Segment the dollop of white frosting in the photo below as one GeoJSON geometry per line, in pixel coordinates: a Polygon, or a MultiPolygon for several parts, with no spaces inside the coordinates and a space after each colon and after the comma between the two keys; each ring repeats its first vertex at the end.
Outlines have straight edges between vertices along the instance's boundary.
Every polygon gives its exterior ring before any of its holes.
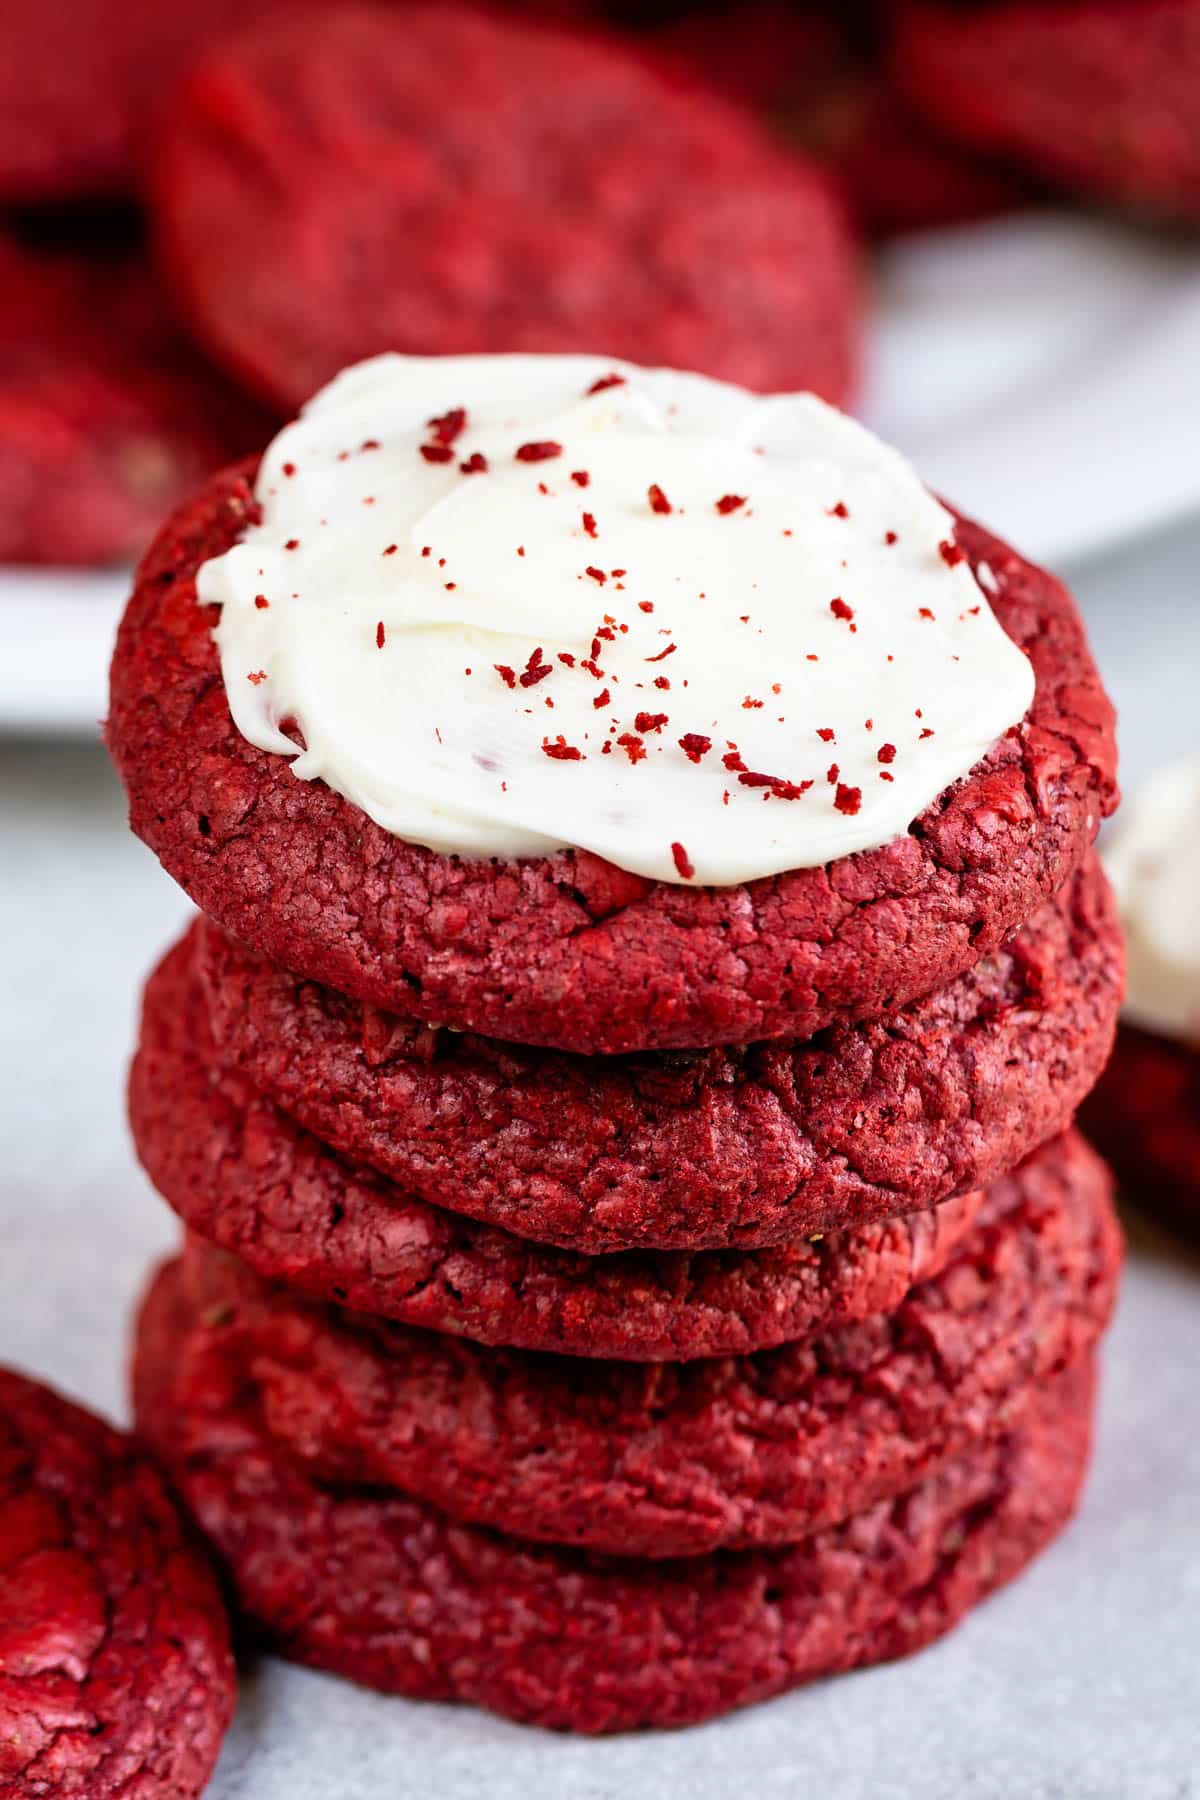
{"type": "Polygon", "coordinates": [[[319,393],[269,447],[256,481],[261,517],[238,545],[200,569],[198,593],[223,609],[216,636],[233,719],[252,744],[289,758],[297,779],[320,778],[392,833],[442,852],[506,858],[580,846],[649,879],[725,885],[824,862],[889,842],[1027,712],[1034,686],[1029,659],[1006,637],[952,540],[952,520],[899,455],[810,394],[763,397],[693,374],[643,368],[590,356],[386,356],[350,368],[319,393]]]}
{"type": "Polygon", "coordinates": [[[1162,766],[1124,803],[1118,823],[1104,844],[1103,860],[1114,887],[1127,937],[1128,979],[1125,1015],[1136,1026],[1186,1042],[1200,1044],[1200,753],[1162,766]]]}

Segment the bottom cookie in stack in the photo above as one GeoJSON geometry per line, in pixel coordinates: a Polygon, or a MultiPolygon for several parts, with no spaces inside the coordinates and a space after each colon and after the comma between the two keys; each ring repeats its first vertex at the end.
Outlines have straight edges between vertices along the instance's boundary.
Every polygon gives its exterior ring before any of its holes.
{"type": "Polygon", "coordinates": [[[988,1193],[978,1226],[941,1270],[891,1311],[771,1352],[674,1366],[603,1363],[480,1347],[301,1300],[199,1242],[159,1275],[141,1316],[135,1374],[137,1416],[225,1561],[245,1612],[284,1653],[395,1692],[475,1701],[522,1720],[587,1731],[688,1723],[828,1672],[907,1653],[949,1628],[965,1610],[1024,1566],[1070,1516],[1087,1461],[1093,1349],[1111,1310],[1121,1250],[1103,1169],[1076,1137],[1057,1141],[988,1193]]]}
{"type": "Polygon", "coordinates": [[[454,1523],[427,1503],[377,1489],[330,1489],[313,1482],[264,1433],[250,1408],[210,1416],[184,1413],[171,1390],[170,1367],[187,1326],[160,1288],[146,1311],[135,1379],[140,1427],[170,1463],[185,1498],[227,1564],[244,1611],[285,1655],[381,1689],[420,1698],[468,1700],[527,1723],[586,1732],[688,1724],[829,1673],[910,1653],[948,1630],[970,1607],[1016,1575],[1061,1529],[1075,1510],[1090,1446],[1093,1370],[1088,1358],[1044,1389],[1020,1430],[956,1457],[914,1490],[790,1547],[660,1563],[603,1558],[583,1551],[529,1545],[488,1530],[454,1523]]]}

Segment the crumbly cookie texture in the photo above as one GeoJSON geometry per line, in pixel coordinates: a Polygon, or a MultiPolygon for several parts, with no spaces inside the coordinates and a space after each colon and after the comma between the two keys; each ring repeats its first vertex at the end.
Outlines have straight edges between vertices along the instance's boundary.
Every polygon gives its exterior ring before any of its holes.
{"type": "Polygon", "coordinates": [[[871,1023],[833,1026],[814,1043],[769,1042],[741,1050],[653,1053],[599,1062],[418,1025],[289,974],[206,921],[193,927],[192,942],[219,1063],[234,1069],[289,1116],[336,1149],[378,1170],[416,1195],[527,1237],[594,1254],[637,1248],[755,1248],[924,1208],[990,1181],[1067,1124],[1109,1055],[1121,996],[1121,938],[1106,882],[1092,862],[1002,948],[943,989],[871,1023]]]}
{"type": "Polygon", "coordinates": [[[235,1677],[223,1604],[199,1540],[185,1526],[161,1473],[135,1441],[16,1371],[0,1370],[0,1788],[7,1800],[75,1794],[93,1800],[192,1800],[206,1785],[235,1705],[235,1677]]]}
{"type": "Polygon", "coordinates": [[[894,842],[826,866],[699,893],[625,874],[586,852],[515,861],[460,861],[396,839],[321,785],[297,783],[282,759],[251,747],[231,721],[211,636],[217,609],[196,604],[196,568],[235,542],[254,506],[247,471],[221,476],[167,526],[144,561],[120,631],[113,666],[107,739],[129,794],[131,823],[200,906],[239,938],[299,973],[406,1016],[589,1054],[806,1036],[840,1020],[870,1017],[945,984],[1000,946],[1077,868],[1116,797],[1112,710],[1089,654],[1080,620],[1066,589],[978,527],[960,523],[956,534],[1006,631],[1032,658],[1038,685],[1028,718],[894,842]]]}
{"type": "Polygon", "coordinates": [[[217,1386],[180,1403],[173,1376],[187,1317],[180,1318],[168,1285],[158,1284],[142,1312],[135,1372],[136,1415],[227,1565],[242,1607],[284,1654],[379,1688],[422,1698],[469,1701],[522,1721],[589,1733],[696,1722],[825,1674],[910,1653],[950,1629],[972,1605],[1016,1575],[1063,1527],[1074,1509],[1088,1458],[1093,1377],[1089,1357],[1048,1387],[1020,1430],[952,1460],[898,1501],[885,1501],[794,1546],[659,1563],[611,1559],[576,1550],[523,1545],[494,1532],[455,1523],[419,1501],[314,1484],[265,1439],[255,1406],[217,1386]]]}
{"type": "Polygon", "coordinates": [[[215,1069],[186,944],[169,953],[147,988],[141,1040],[130,1079],[130,1119],[139,1155],[154,1183],[193,1231],[232,1252],[265,1277],[283,1280],[301,1292],[366,1312],[486,1342],[590,1357],[672,1361],[761,1349],[896,1306],[911,1286],[941,1268],[978,1213],[981,1196],[975,1191],[929,1211],[759,1251],[685,1253],[642,1251],[597,1258],[535,1244],[416,1199],[383,1178],[348,1163],[289,1121],[241,1078],[215,1069]]]}
{"type": "Polygon", "coordinates": [[[1040,1383],[1094,1347],[1111,1311],[1123,1248],[1103,1165],[1074,1137],[1044,1151],[990,1193],[984,1217],[939,1276],[913,1289],[894,1311],[764,1354],[675,1365],[587,1362],[491,1348],[304,1303],[197,1241],[173,1274],[195,1316],[181,1353],[183,1392],[195,1371],[225,1369],[230,1388],[253,1390],[269,1437],[320,1483],[398,1490],[430,1502],[451,1517],[534,1539],[654,1559],[792,1542],[907,1490],[965,1447],[1015,1430],[1035,1404],[1040,1383]]]}

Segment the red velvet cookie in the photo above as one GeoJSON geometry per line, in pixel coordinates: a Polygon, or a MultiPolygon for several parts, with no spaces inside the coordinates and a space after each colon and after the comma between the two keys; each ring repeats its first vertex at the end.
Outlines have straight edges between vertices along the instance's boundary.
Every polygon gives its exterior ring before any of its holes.
{"type": "Polygon", "coordinates": [[[171,952],[148,983],[141,1041],[130,1078],[130,1117],[139,1156],[165,1198],[195,1232],[239,1256],[256,1271],[324,1301],[485,1342],[582,1356],[675,1360],[748,1351],[784,1343],[834,1324],[893,1309],[912,1285],[941,1268],[976,1216],[980,1197],[974,1193],[925,1213],[758,1252],[631,1253],[597,1258],[538,1246],[419,1201],[381,1177],[348,1164],[291,1123],[241,1078],[213,1067],[206,1016],[194,986],[186,942],[171,952]]]}
{"type": "Polygon", "coordinates": [[[1200,3],[1196,0],[1085,0],[1071,5],[1003,0],[965,12],[920,0],[907,0],[901,10],[895,74],[911,104],[939,130],[969,148],[999,156],[1073,192],[1168,218],[1200,220],[1200,3]]]}
{"type": "Polygon", "coordinates": [[[649,39],[655,52],[676,58],[719,93],[753,107],[791,144],[816,160],[837,182],[865,230],[880,235],[944,226],[990,216],[1028,202],[1028,189],[1017,177],[934,133],[894,89],[878,58],[863,55],[844,16],[835,24],[833,10],[801,11],[778,0],[755,0],[754,4],[688,10],[649,39]]]}
{"type": "Polygon", "coordinates": [[[173,323],[153,275],[139,258],[35,254],[0,238],[0,562],[92,565],[130,560],[142,552],[168,509],[177,506],[214,465],[253,448],[270,428],[263,414],[229,389],[221,375],[207,368],[173,323]]]}
{"type": "Polygon", "coordinates": [[[178,1354],[176,1392],[187,1411],[191,1392],[220,1412],[250,1394],[269,1438],[320,1483],[401,1490],[460,1520],[534,1539],[653,1559],[792,1542],[911,1488],[967,1446],[1011,1431],[1026,1419],[1040,1383],[1093,1348],[1111,1313],[1122,1244],[1103,1166],[1078,1138],[1067,1138],[991,1190],[984,1218],[939,1276],[913,1289],[896,1310],[772,1352],[676,1365],[590,1362],[490,1348],[307,1304],[198,1241],[164,1279],[183,1296],[193,1323],[178,1354]]]}
{"type": "Polygon", "coordinates": [[[236,1684],[224,1607],[202,1550],[181,1518],[161,1474],[133,1440],[24,1376],[0,1368],[0,1793],[7,1800],[73,1795],[97,1800],[189,1800],[205,1787],[233,1712],[236,1684]]]}
{"type": "Polygon", "coordinates": [[[610,1559],[577,1550],[526,1546],[479,1527],[457,1525],[420,1501],[314,1484],[264,1437],[253,1401],[219,1392],[210,1411],[194,1393],[183,1406],[174,1377],[187,1320],[174,1315],[169,1290],[160,1284],[141,1315],[134,1379],[138,1423],[166,1460],[195,1515],[224,1560],[243,1611],[284,1654],[382,1689],[420,1698],[469,1701],[532,1724],[590,1732],[692,1723],[829,1673],[910,1653],[950,1628],[968,1608],[1018,1573],[1063,1527],[1076,1505],[1089,1447],[1092,1373],[1088,1359],[1049,1387],[1015,1434],[963,1453],[898,1501],[884,1502],[787,1550],[732,1552],[664,1564],[610,1559]]]}
{"type": "Polygon", "coordinates": [[[1067,590],[977,526],[960,522],[957,541],[984,576],[999,622],[1032,658],[1038,686],[1028,717],[894,841],[874,851],[730,888],[692,890],[627,874],[585,851],[511,861],[447,857],[392,836],[322,784],[298,782],[283,758],[254,749],[231,721],[211,632],[217,609],[196,604],[195,569],[236,541],[254,505],[245,473],[218,477],[166,527],[142,564],[113,659],[108,742],[129,794],[132,826],[199,904],[238,937],[300,974],[421,1021],[587,1053],[805,1037],[839,1020],[869,1017],[941,986],[995,950],[1076,869],[1116,795],[1112,714],[1067,590]]]}
{"type": "Polygon", "coordinates": [[[1200,1049],[1123,1024],[1118,1033],[1114,1054],[1093,1096],[1086,1103],[1081,1116],[1085,1130],[1114,1166],[1123,1196],[1149,1214],[1162,1215],[1192,1235],[1200,1234],[1200,1049]]]}
{"type": "Polygon", "coordinates": [[[191,933],[219,1057],[325,1143],[389,1176],[418,1196],[535,1239],[595,1254],[634,1248],[758,1247],[927,1206],[985,1183],[1067,1125],[1110,1052],[1122,985],[1121,938],[1107,884],[1093,861],[1006,946],[945,988],[873,1024],[834,1026],[812,1043],[769,1042],[741,1050],[660,1053],[596,1061],[415,1025],[293,976],[204,922],[191,933]]]}
{"type": "Polygon", "coordinates": [[[131,192],[146,122],[201,45],[224,34],[246,14],[240,0],[82,0],[14,0],[0,9],[0,200],[23,202],[131,192]]]}
{"type": "Polygon", "coordinates": [[[763,390],[812,388],[832,399],[845,398],[856,359],[858,301],[855,251],[836,196],[823,174],[775,149],[751,119],[705,95],[667,83],[622,46],[450,5],[412,4],[397,8],[344,5],[320,18],[269,17],[219,47],[193,73],[172,111],[156,156],[155,207],[161,251],[184,308],[211,349],[241,377],[283,406],[296,406],[344,366],[379,352],[592,351],[705,372],[763,390]]]}

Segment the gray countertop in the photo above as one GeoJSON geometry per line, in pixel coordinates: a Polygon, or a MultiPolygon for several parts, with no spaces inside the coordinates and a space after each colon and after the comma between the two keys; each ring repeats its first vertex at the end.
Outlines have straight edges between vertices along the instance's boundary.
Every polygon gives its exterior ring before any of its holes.
{"type": "MultiPolygon", "coordinates": [[[[212,1790],[212,1800],[330,1800],[437,1795],[442,1799],[715,1800],[752,1790],[760,1800],[1036,1800],[1185,1800],[1200,1788],[1200,1265],[1150,1234],[1139,1234],[1108,1353],[1096,1466],[1080,1520],[1024,1580],[980,1610],[950,1640],[907,1663],[829,1682],[696,1731],[589,1743],[523,1730],[472,1712],[385,1700],[267,1660],[248,1674],[239,1715],[212,1790]]],[[[113,1416],[124,1417],[123,1367],[129,1312],[148,1266],[174,1242],[174,1220],[136,1167],[122,1120],[122,1087],[140,978],[186,917],[187,902],[124,830],[120,793],[98,748],[0,741],[0,916],[8,970],[0,1025],[7,1103],[0,1113],[0,1359],[24,1365],[113,1416]]],[[[1075,573],[1101,660],[1121,708],[1127,772],[1200,741],[1200,524],[1075,573]]]]}

